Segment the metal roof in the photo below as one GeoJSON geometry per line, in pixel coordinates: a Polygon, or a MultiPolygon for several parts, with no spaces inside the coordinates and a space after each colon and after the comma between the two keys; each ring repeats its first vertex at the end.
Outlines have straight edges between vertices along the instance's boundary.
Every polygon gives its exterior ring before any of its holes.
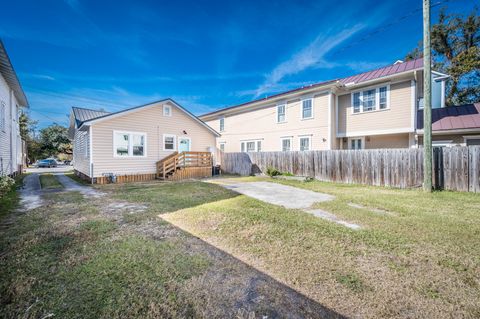
{"type": "Polygon", "coordinates": [[[390,76],[423,68],[423,58],[417,59],[405,62],[400,62],[370,71],[343,78],[324,81],[307,86],[298,88],[277,94],[271,96],[224,108],[201,115],[200,118],[222,112],[263,101],[269,100],[293,93],[300,92],[327,85],[335,85],[358,84],[363,82],[370,81],[390,76]]]}
{"type": "MultiPolygon", "coordinates": [[[[475,103],[459,106],[455,106],[432,109],[432,131],[445,131],[452,130],[475,129],[480,128],[480,103],[475,103]]],[[[417,129],[423,129],[423,109],[417,112],[417,129]]]]}
{"type": "Polygon", "coordinates": [[[105,111],[88,109],[84,108],[72,107],[72,109],[76,122],[78,128],[85,123],[86,126],[94,122],[102,120],[105,118],[110,118],[114,116],[117,116],[130,113],[146,107],[150,107],[163,102],[169,102],[175,105],[179,109],[185,113],[200,124],[205,127],[212,132],[216,137],[221,135],[192,113],[170,98],[160,100],[138,106],[111,113],[105,111]]]}
{"type": "Polygon", "coordinates": [[[339,80],[342,84],[356,84],[368,81],[379,79],[383,77],[391,76],[397,74],[401,73],[415,70],[423,68],[423,58],[413,60],[399,63],[395,63],[381,68],[370,71],[347,77],[343,78],[339,80]]]}
{"type": "Polygon", "coordinates": [[[0,72],[9,86],[13,91],[16,98],[20,106],[28,107],[28,102],[24,92],[19,81],[15,71],[12,65],[3,43],[0,39],[0,72]]]}
{"type": "Polygon", "coordinates": [[[112,113],[101,110],[96,110],[85,108],[76,107],[72,107],[72,111],[76,122],[77,127],[80,127],[83,123],[84,122],[92,119],[101,117],[112,113]]]}

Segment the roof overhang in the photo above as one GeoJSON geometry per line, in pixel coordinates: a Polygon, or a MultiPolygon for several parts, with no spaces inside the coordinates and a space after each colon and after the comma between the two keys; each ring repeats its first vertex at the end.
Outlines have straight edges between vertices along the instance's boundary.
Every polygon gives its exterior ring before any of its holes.
{"type": "Polygon", "coordinates": [[[13,90],[16,100],[18,101],[19,105],[24,107],[28,107],[28,101],[19,81],[15,71],[7,53],[2,41],[0,39],[0,72],[9,86],[13,90]]]}
{"type": "Polygon", "coordinates": [[[254,109],[261,108],[268,105],[273,103],[282,102],[288,99],[296,98],[301,97],[305,95],[312,94],[318,94],[327,93],[331,90],[340,87],[338,81],[334,80],[321,85],[314,85],[306,87],[299,89],[289,91],[271,96],[263,99],[257,100],[234,106],[225,108],[199,116],[199,118],[206,121],[207,120],[215,119],[221,116],[235,114],[240,113],[254,109]]]}
{"type": "Polygon", "coordinates": [[[165,99],[142,105],[113,113],[111,113],[89,120],[83,121],[78,130],[81,130],[91,125],[102,121],[111,119],[133,113],[138,111],[143,110],[157,106],[163,103],[170,103],[177,107],[180,110],[197,122],[206,128],[216,136],[220,138],[220,134],[201,120],[193,114],[183,107],[177,103],[173,99],[165,99]]]}
{"type": "MultiPolygon", "coordinates": [[[[432,134],[435,135],[442,135],[457,134],[472,133],[476,133],[480,132],[480,127],[476,127],[476,128],[454,129],[450,130],[432,130],[432,134]]],[[[423,135],[424,134],[424,130],[423,129],[422,130],[418,130],[415,132],[419,135],[423,135]]]]}

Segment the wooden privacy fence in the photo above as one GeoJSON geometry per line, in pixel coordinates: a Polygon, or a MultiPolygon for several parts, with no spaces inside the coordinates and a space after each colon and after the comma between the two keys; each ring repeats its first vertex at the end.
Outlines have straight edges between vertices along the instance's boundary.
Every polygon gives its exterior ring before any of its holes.
{"type": "MultiPolygon", "coordinates": [[[[346,150],[274,152],[234,153],[224,153],[221,157],[222,172],[242,175],[244,176],[259,173],[266,173],[267,168],[271,167],[283,172],[288,172],[296,175],[313,177],[317,180],[404,188],[421,187],[423,182],[423,149],[374,149],[370,150],[346,150]]],[[[462,191],[480,192],[480,146],[471,146],[467,147],[435,148],[433,168],[435,188],[462,191]]]]}

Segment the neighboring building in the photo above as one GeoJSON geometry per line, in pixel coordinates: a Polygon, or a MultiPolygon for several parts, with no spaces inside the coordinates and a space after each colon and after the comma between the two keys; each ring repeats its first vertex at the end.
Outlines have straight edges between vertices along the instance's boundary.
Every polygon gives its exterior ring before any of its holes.
{"type": "MultiPolygon", "coordinates": [[[[398,61],[391,65],[371,71],[340,79],[315,84],[235,106],[222,109],[200,116],[203,121],[220,132],[221,137],[217,139],[217,147],[227,152],[254,151],[273,151],[384,148],[404,148],[417,146],[417,111],[423,107],[423,58],[406,62],[398,61]]],[[[445,81],[449,76],[433,71],[432,84],[432,108],[443,108],[445,104],[445,81]]]]}
{"type": "MultiPolygon", "coordinates": [[[[432,144],[435,146],[461,146],[480,145],[480,103],[476,103],[461,106],[449,107],[432,110],[432,144]]],[[[423,110],[418,111],[417,133],[419,136],[419,143],[422,144],[423,130],[423,110]]]]}
{"type": "MultiPolygon", "coordinates": [[[[220,135],[214,130],[174,101],[169,99],[156,102],[113,113],[102,111],[73,107],[70,117],[70,137],[73,141],[73,163],[76,174],[87,179],[96,181],[100,178],[110,174],[117,176],[132,176],[131,180],[142,180],[154,178],[157,171],[156,163],[176,152],[215,152],[215,139],[220,135]]],[[[211,164],[208,169],[211,175],[211,164]]]]}
{"type": "Polygon", "coordinates": [[[0,41],[0,175],[14,175],[21,172],[24,161],[24,144],[20,136],[19,121],[20,109],[23,107],[28,107],[28,103],[19,81],[2,41],[0,41]]]}

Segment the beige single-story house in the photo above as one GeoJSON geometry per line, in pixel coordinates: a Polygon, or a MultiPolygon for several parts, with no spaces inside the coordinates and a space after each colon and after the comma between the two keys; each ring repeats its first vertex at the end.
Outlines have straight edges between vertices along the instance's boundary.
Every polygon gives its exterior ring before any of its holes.
{"type": "Polygon", "coordinates": [[[190,171],[181,173],[193,177],[207,176],[211,175],[211,154],[215,152],[215,139],[221,135],[172,99],[167,99],[112,113],[84,108],[73,107],[70,116],[70,137],[73,141],[73,160],[74,170],[77,175],[96,183],[103,183],[113,178],[117,181],[138,181],[152,179],[159,177],[173,177],[176,169],[181,169],[188,166],[190,171]],[[161,172],[164,163],[170,171],[161,172]],[[182,153],[187,153],[189,157],[178,157],[182,153]]]}

